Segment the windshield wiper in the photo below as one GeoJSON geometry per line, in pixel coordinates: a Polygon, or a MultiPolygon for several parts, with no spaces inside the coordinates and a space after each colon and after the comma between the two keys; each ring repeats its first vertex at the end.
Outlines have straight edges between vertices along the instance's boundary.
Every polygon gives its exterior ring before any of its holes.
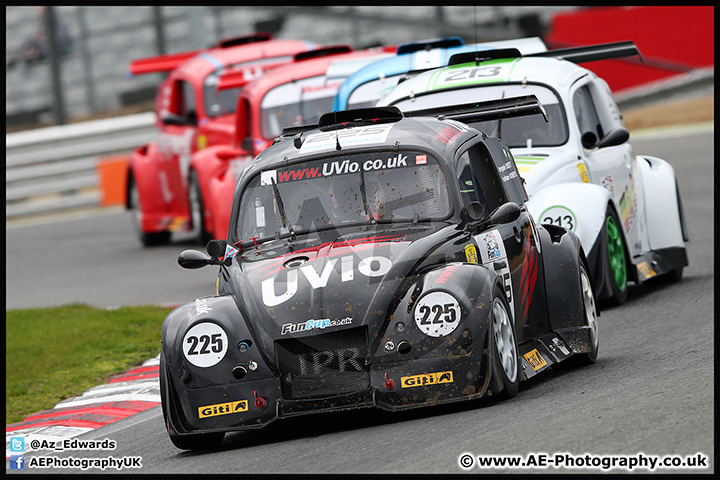
{"type": "Polygon", "coordinates": [[[376,224],[374,219],[367,203],[367,200],[365,188],[365,180],[364,175],[363,168],[360,168],[360,180],[361,196],[363,203],[364,209],[367,216],[371,223],[372,224],[376,224]]]}
{"type": "Polygon", "coordinates": [[[274,178],[271,177],[271,181],[280,214],[283,228],[288,228],[290,235],[290,239],[293,240],[295,239],[296,235],[294,230],[287,218],[282,200],[277,186],[274,178]]]}

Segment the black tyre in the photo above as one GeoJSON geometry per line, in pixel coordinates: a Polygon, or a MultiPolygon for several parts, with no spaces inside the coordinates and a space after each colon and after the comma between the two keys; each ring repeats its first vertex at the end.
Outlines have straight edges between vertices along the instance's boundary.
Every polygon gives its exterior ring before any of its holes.
{"type": "Polygon", "coordinates": [[[171,231],[149,232],[143,232],[141,222],[142,216],[141,201],[138,189],[133,178],[130,176],[129,197],[129,208],[132,213],[132,221],[137,235],[142,244],[147,247],[168,244],[170,241],[171,231]]]}
{"type": "Polygon", "coordinates": [[[520,380],[520,362],[518,356],[518,348],[514,329],[514,325],[506,297],[501,287],[496,287],[492,308],[492,332],[494,357],[498,368],[495,369],[502,378],[503,390],[498,394],[498,398],[505,399],[514,397],[518,392],[520,380]]]}
{"type": "Polygon", "coordinates": [[[580,275],[581,291],[585,324],[590,330],[590,340],[591,350],[588,352],[576,354],[556,366],[562,369],[567,368],[572,368],[589,365],[595,363],[597,358],[599,343],[597,313],[594,296],[591,283],[585,265],[580,262],[580,275]]]}
{"type": "Polygon", "coordinates": [[[168,420],[169,412],[172,408],[171,401],[168,395],[166,395],[167,381],[165,375],[165,365],[163,352],[161,353],[160,362],[159,376],[161,399],[161,407],[166,430],[172,443],[179,449],[188,450],[196,450],[212,448],[220,444],[224,437],[224,432],[192,435],[178,435],[172,428],[168,420]]]}
{"type": "Polygon", "coordinates": [[[623,236],[622,224],[613,207],[608,204],[603,231],[604,238],[606,242],[605,263],[606,281],[611,291],[611,296],[604,301],[610,305],[621,305],[626,301],[628,288],[627,281],[628,275],[627,250],[623,236]]]}
{"type": "Polygon", "coordinates": [[[196,172],[191,170],[189,178],[188,186],[189,204],[191,216],[191,224],[192,232],[196,240],[200,245],[205,246],[212,238],[211,234],[205,228],[204,202],[202,197],[202,193],[197,176],[196,172]]]}

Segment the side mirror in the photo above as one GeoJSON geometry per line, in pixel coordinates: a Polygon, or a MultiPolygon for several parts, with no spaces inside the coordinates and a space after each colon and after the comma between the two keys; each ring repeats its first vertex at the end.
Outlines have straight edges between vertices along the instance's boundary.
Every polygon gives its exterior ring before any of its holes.
{"type": "Polygon", "coordinates": [[[181,252],[177,260],[180,266],[187,269],[198,269],[214,263],[213,259],[204,253],[194,250],[186,250],[181,252]]]}
{"type": "Polygon", "coordinates": [[[221,146],[223,147],[218,148],[215,153],[217,157],[221,160],[227,161],[236,158],[240,156],[244,153],[241,150],[226,146],[221,146]]]}
{"type": "Polygon", "coordinates": [[[626,142],[629,138],[629,131],[623,127],[612,130],[596,145],[597,148],[601,148],[620,145],[626,142]]]}
{"type": "Polygon", "coordinates": [[[504,224],[512,222],[518,219],[520,215],[520,208],[518,204],[513,202],[509,202],[498,207],[490,216],[489,221],[492,224],[504,224]]]}
{"type": "Polygon", "coordinates": [[[187,122],[185,118],[179,115],[173,114],[167,114],[162,116],[161,120],[164,124],[169,125],[187,125],[187,122]]]}

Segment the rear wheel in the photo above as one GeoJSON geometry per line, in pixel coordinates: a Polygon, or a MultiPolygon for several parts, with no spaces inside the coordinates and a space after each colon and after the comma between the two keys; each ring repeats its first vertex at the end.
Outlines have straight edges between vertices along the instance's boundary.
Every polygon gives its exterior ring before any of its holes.
{"type": "Polygon", "coordinates": [[[626,250],[622,232],[622,224],[611,206],[608,206],[605,219],[604,232],[607,245],[606,278],[611,290],[611,296],[605,301],[612,305],[619,305],[624,303],[627,298],[627,271],[626,250]]]}
{"type": "Polygon", "coordinates": [[[498,396],[503,399],[514,397],[518,391],[520,379],[520,374],[518,356],[518,349],[514,331],[514,327],[505,296],[503,291],[498,287],[493,301],[492,310],[492,325],[494,345],[495,352],[503,385],[503,389],[498,396]]]}
{"type": "Polygon", "coordinates": [[[139,191],[133,178],[131,176],[130,183],[130,188],[129,197],[130,201],[129,206],[132,213],[132,221],[137,235],[142,244],[147,247],[158,245],[168,244],[170,240],[171,232],[167,231],[153,232],[145,232],[142,228],[142,214],[143,216],[139,191]]]}
{"type": "Polygon", "coordinates": [[[192,435],[180,435],[175,432],[169,422],[169,412],[172,406],[169,398],[166,393],[167,383],[165,369],[164,354],[161,352],[160,363],[159,376],[161,400],[161,407],[166,430],[172,443],[179,449],[188,450],[195,450],[212,448],[220,444],[224,437],[224,432],[192,435]]]}
{"type": "Polygon", "coordinates": [[[212,238],[211,234],[206,230],[205,225],[204,204],[201,190],[197,176],[196,171],[191,171],[189,176],[188,189],[189,201],[191,217],[192,232],[197,242],[203,246],[207,244],[212,238]]]}

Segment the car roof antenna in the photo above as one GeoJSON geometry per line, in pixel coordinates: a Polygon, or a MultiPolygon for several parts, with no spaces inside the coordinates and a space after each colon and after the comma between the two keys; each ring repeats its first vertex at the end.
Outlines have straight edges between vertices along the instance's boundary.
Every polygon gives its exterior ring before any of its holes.
{"type": "Polygon", "coordinates": [[[337,122],[337,111],[332,112],[334,113],[336,128],[335,127],[336,135],[336,150],[340,151],[342,149],[340,144],[339,141],[339,136],[337,122]]]}
{"type": "Polygon", "coordinates": [[[477,6],[473,6],[474,14],[474,24],[475,46],[475,62],[476,66],[479,66],[480,61],[478,47],[477,23],[477,11],[476,13],[477,6]]]}

